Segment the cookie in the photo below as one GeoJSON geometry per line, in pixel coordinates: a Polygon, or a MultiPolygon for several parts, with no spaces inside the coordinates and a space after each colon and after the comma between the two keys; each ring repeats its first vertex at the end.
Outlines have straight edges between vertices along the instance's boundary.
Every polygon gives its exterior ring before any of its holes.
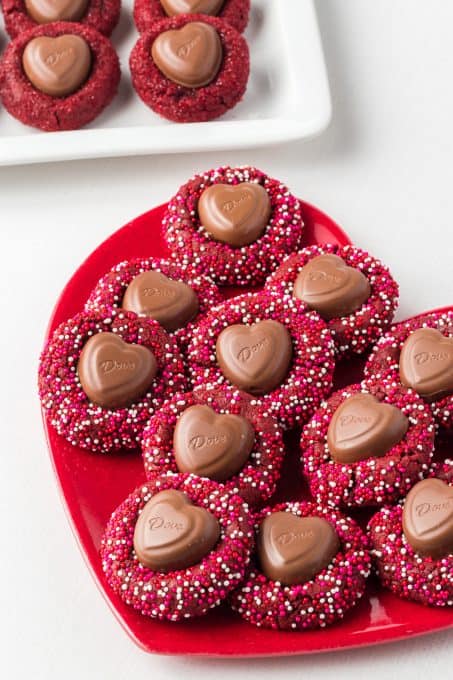
{"type": "Polygon", "coordinates": [[[39,393],[43,410],[49,423],[72,444],[96,452],[109,452],[137,448],[145,425],[152,413],[176,391],[184,390],[185,382],[183,361],[175,341],[153,320],[140,318],[132,313],[111,311],[108,316],[80,313],[60,325],[54,332],[42,352],[38,373],[39,393]]]}
{"type": "Polygon", "coordinates": [[[193,266],[199,273],[207,272],[220,285],[245,285],[254,286],[263,283],[267,275],[277,267],[285,256],[299,246],[303,233],[303,223],[300,203],[281,182],[252,167],[233,168],[227,166],[195,176],[183,185],[169,203],[163,222],[163,235],[172,255],[180,264],[193,266]]]}
{"type": "Polygon", "coordinates": [[[24,124],[46,131],[78,129],[96,118],[114,98],[120,78],[119,60],[109,40],[94,29],[87,25],[65,22],[40,25],[20,33],[7,47],[0,61],[0,96],[6,110],[24,124]]]}
{"type": "Polygon", "coordinates": [[[129,61],[133,86],[142,101],[156,113],[175,122],[200,122],[212,120],[224,114],[241,100],[246,90],[249,74],[249,48],[243,36],[220,18],[201,15],[179,15],[156,22],[140,36],[131,53],[129,61]]]}
{"type": "Polygon", "coordinates": [[[228,492],[223,485],[191,475],[165,475],[147,482],[135,490],[113,513],[107,525],[102,541],[101,552],[102,566],[108,584],[126,603],[144,615],[161,620],[176,621],[202,615],[225,600],[228,595],[242,581],[253,547],[253,527],[247,506],[240,496],[228,492]]]}
{"type": "Polygon", "coordinates": [[[340,246],[328,244],[321,246],[314,245],[288,256],[276,271],[267,278],[266,287],[299,298],[307,308],[316,310],[326,321],[334,339],[337,356],[341,358],[348,356],[363,354],[375,343],[391,323],[398,301],[398,286],[385,266],[366,252],[352,245],[340,246]]]}
{"type": "Polygon", "coordinates": [[[370,571],[370,558],[366,536],[354,521],[333,509],[306,502],[291,502],[264,509],[256,517],[257,552],[253,558],[241,586],[230,596],[230,604],[245,620],[259,627],[271,628],[276,630],[293,631],[325,627],[341,619],[363,596],[370,571]]]}
{"type": "Polygon", "coordinates": [[[365,376],[376,380],[383,376],[390,376],[392,380],[400,380],[405,385],[413,389],[430,405],[437,423],[448,430],[453,430],[453,310],[426,314],[395,325],[381,339],[376,345],[365,366],[365,376]]]}
{"type": "Polygon", "coordinates": [[[427,475],[433,452],[435,428],[430,409],[414,392],[403,387],[399,383],[387,382],[380,383],[365,383],[352,385],[336,392],[320,406],[303,430],[300,443],[302,469],[308,480],[311,492],[318,502],[347,507],[381,505],[395,502],[406,494],[418,480],[427,475]]]}
{"type": "Polygon", "coordinates": [[[176,395],[159,409],[150,420],[143,434],[142,447],[145,472],[148,480],[167,472],[189,472],[223,482],[227,491],[240,494],[250,506],[256,506],[269,500],[276,488],[285,451],[281,429],[274,418],[263,413],[261,409],[253,405],[251,396],[226,386],[218,387],[203,385],[191,393],[176,395]]]}
{"type": "Polygon", "coordinates": [[[334,365],[334,355],[332,338],[325,324],[316,313],[310,312],[302,315],[299,302],[291,297],[274,296],[270,291],[257,294],[249,293],[229,300],[213,309],[195,328],[187,352],[190,375],[195,386],[207,383],[233,385],[254,397],[253,403],[277,419],[286,428],[305,422],[331,388],[334,365]]]}
{"type": "Polygon", "coordinates": [[[156,21],[173,15],[196,13],[217,16],[225,21],[239,32],[244,32],[248,22],[250,9],[250,0],[135,0],[133,13],[136,26],[139,32],[143,32],[152,27],[156,21]]]}

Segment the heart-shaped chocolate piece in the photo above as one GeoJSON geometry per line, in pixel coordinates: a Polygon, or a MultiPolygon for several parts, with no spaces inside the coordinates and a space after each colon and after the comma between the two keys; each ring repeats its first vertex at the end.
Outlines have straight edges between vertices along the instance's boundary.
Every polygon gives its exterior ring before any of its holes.
{"type": "Polygon", "coordinates": [[[438,329],[420,328],[409,335],[401,350],[399,364],[400,377],[403,384],[413,389],[420,395],[429,400],[434,400],[453,393],[453,338],[446,338],[438,329]]]}
{"type": "Polygon", "coordinates": [[[437,559],[449,554],[453,554],[453,488],[440,479],[426,479],[413,486],[406,499],[403,512],[403,528],[406,539],[416,552],[437,559]]]}
{"type": "Polygon", "coordinates": [[[324,519],[313,516],[301,518],[294,515],[290,512],[279,511],[267,516],[260,525],[257,543],[258,555],[263,573],[270,579],[286,585],[300,584],[310,580],[327,566],[340,549],[340,542],[337,534],[331,524],[324,519]]]}
{"type": "Polygon", "coordinates": [[[290,335],[285,326],[275,320],[264,320],[250,326],[237,324],[228,327],[219,334],[216,344],[216,353],[218,365],[223,373],[230,382],[241,389],[253,394],[260,395],[270,392],[283,382],[288,372],[292,356],[292,344],[290,335]]]}
{"type": "Polygon", "coordinates": [[[134,547],[138,560],[149,569],[165,573],[186,568],[196,564],[212,550],[220,535],[220,527],[217,519],[205,509],[194,505],[184,493],[171,489],[158,492],[144,507],[136,523],[134,534],[134,547]]]}
{"type": "Polygon", "coordinates": [[[189,472],[221,482],[227,480],[240,470],[247,460],[252,450],[254,442],[254,431],[248,420],[240,416],[229,414],[218,414],[211,408],[205,405],[194,405],[183,412],[178,421],[174,433],[173,441],[175,459],[180,472],[189,472]]]}
{"type": "Polygon", "coordinates": [[[88,78],[91,67],[91,51],[86,41],[78,35],[65,34],[55,38],[43,36],[32,39],[27,44],[24,50],[22,60],[24,70],[28,78],[35,88],[47,94],[57,97],[64,97],[78,90],[88,78]]]}
{"type": "Polygon", "coordinates": [[[350,314],[360,308],[370,295],[371,288],[368,280],[361,271],[347,265],[339,256],[331,254],[323,254],[312,259],[302,268],[294,283],[294,296],[303,301],[311,308],[317,311],[323,318],[328,320],[350,314]]]}
{"type": "Polygon", "coordinates": [[[88,0],[25,0],[25,5],[27,12],[31,18],[39,24],[43,24],[58,21],[79,21],[85,13],[88,5],[88,0]]]}
{"type": "Polygon", "coordinates": [[[77,368],[78,376],[84,392],[92,402],[102,407],[112,409],[126,407],[130,405],[145,393],[156,375],[158,368],[154,354],[146,347],[135,344],[129,344],[113,333],[106,332],[94,335],[85,344],[80,355],[77,368]]]}
{"type": "Polygon", "coordinates": [[[152,45],[151,55],[157,67],[167,78],[180,85],[191,88],[197,88],[205,86],[214,80],[219,70],[223,56],[223,48],[218,32],[210,25],[200,22],[191,22],[179,29],[171,30],[163,32],[157,36],[152,45]]]}
{"type": "Polygon", "coordinates": [[[328,429],[327,440],[329,450],[332,457],[335,461],[348,464],[354,463],[372,457],[380,457],[384,455],[402,439],[406,433],[409,425],[408,419],[401,410],[392,405],[381,402],[372,395],[360,393],[348,397],[338,408],[334,413],[328,429]]]}
{"type": "Polygon", "coordinates": [[[162,6],[167,16],[173,16],[181,14],[188,14],[192,13],[212,15],[217,15],[225,1],[223,0],[160,0],[162,6]]]}
{"type": "Polygon", "coordinates": [[[183,327],[196,316],[199,308],[198,299],[192,288],[183,282],[171,279],[159,272],[153,271],[148,271],[140,274],[131,281],[125,292],[122,304],[124,309],[155,319],[168,331],[172,332],[183,327]]]}
{"type": "Polygon", "coordinates": [[[242,247],[256,241],[262,234],[268,224],[271,213],[271,203],[267,191],[257,183],[246,182],[237,185],[223,184],[215,184],[204,190],[199,199],[198,210],[200,221],[205,230],[217,240],[228,244],[234,247],[242,247]]]}

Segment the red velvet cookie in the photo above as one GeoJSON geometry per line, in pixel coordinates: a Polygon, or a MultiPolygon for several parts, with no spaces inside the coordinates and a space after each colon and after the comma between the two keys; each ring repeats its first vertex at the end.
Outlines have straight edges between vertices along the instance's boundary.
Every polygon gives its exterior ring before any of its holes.
{"type": "Polygon", "coordinates": [[[118,22],[121,6],[121,0],[71,0],[67,2],[61,2],[57,5],[53,3],[48,3],[43,0],[2,0],[2,7],[6,29],[11,38],[14,38],[22,32],[34,28],[35,26],[59,21],[70,21],[90,26],[106,36],[110,35],[118,22]]]}
{"type": "Polygon", "coordinates": [[[250,8],[250,0],[163,0],[134,0],[134,20],[139,32],[143,32],[152,27],[156,21],[174,14],[204,13],[216,16],[224,20],[238,31],[243,32],[248,23],[250,8]],[[163,7],[167,6],[168,14],[163,7]]]}
{"type": "Polygon", "coordinates": [[[189,370],[195,386],[206,383],[229,384],[241,389],[254,397],[253,402],[269,414],[275,416],[284,427],[290,427],[305,422],[331,388],[334,365],[332,338],[325,324],[315,312],[301,313],[299,302],[291,297],[282,298],[266,291],[258,294],[245,294],[227,301],[213,309],[195,328],[188,349],[189,370]]]}
{"type": "Polygon", "coordinates": [[[302,301],[305,306],[318,312],[327,322],[334,339],[337,355],[341,357],[363,353],[374,344],[391,323],[398,300],[398,286],[385,266],[366,252],[352,245],[340,246],[328,244],[321,246],[311,246],[288,256],[276,271],[267,280],[265,287],[293,295],[302,301]]]}
{"type": "Polygon", "coordinates": [[[453,431],[453,311],[446,311],[427,314],[395,325],[382,337],[373,350],[365,367],[365,375],[373,379],[389,376],[394,380],[400,380],[407,386],[415,390],[431,407],[437,424],[453,431]]]}
{"type": "Polygon", "coordinates": [[[275,419],[263,413],[261,409],[252,404],[252,398],[244,393],[225,386],[221,388],[203,385],[191,393],[176,395],[154,414],[144,431],[142,442],[143,458],[147,478],[152,479],[166,472],[189,472],[223,482],[227,490],[239,494],[252,506],[268,501],[275,491],[285,450],[281,431],[275,419]]]}
{"type": "Polygon", "coordinates": [[[430,410],[414,392],[403,387],[398,383],[388,382],[380,383],[363,383],[349,386],[334,393],[327,401],[323,403],[303,430],[301,438],[301,450],[303,471],[308,478],[311,491],[317,501],[338,506],[374,506],[395,502],[407,493],[416,482],[428,473],[434,446],[434,423],[430,410]]]}
{"type": "Polygon", "coordinates": [[[115,96],[120,78],[120,71],[118,58],[109,40],[89,26],[75,23],[58,22],[39,26],[21,33],[7,46],[0,63],[0,96],[7,111],[23,123],[46,131],[71,130],[82,127],[97,117],[115,96]],[[36,83],[43,87],[44,82],[51,88],[46,91],[60,92],[68,84],[77,88],[64,95],[50,94],[37,87],[36,83]],[[34,76],[34,85],[24,70],[25,54],[30,55],[34,76]],[[66,44],[68,35],[71,43],[76,39],[78,44],[66,44]]]}
{"type": "Polygon", "coordinates": [[[95,452],[109,452],[137,447],[145,425],[152,413],[175,392],[184,390],[185,383],[183,362],[175,341],[153,320],[140,318],[132,313],[112,311],[107,316],[80,313],[60,325],[55,331],[43,350],[39,368],[39,395],[47,419],[70,443],[95,452]]]}
{"type": "Polygon", "coordinates": [[[259,556],[255,555],[240,587],[230,596],[230,604],[245,620],[257,626],[281,630],[303,630],[327,626],[341,619],[363,596],[370,571],[370,561],[367,538],[355,522],[333,509],[306,502],[292,502],[265,509],[256,516],[256,528],[259,556]],[[292,571],[304,572],[303,578],[288,578],[285,583],[271,577],[279,575],[279,571],[292,571]]]}
{"type": "Polygon", "coordinates": [[[383,508],[371,519],[368,526],[372,547],[372,554],[374,558],[379,578],[383,586],[402,598],[415,601],[425,605],[439,607],[453,607],[453,462],[447,461],[439,472],[437,479],[426,479],[412,488],[404,503],[391,508],[383,508]]]}
{"type": "Polygon", "coordinates": [[[175,122],[200,122],[212,120],[224,114],[241,100],[246,90],[249,73],[249,49],[244,37],[222,19],[204,15],[180,15],[158,21],[142,34],[132,50],[129,61],[133,86],[139,96],[147,106],[160,115],[175,122]]]}
{"type": "Polygon", "coordinates": [[[163,620],[175,621],[202,615],[222,602],[243,578],[253,546],[253,527],[247,506],[241,497],[227,491],[223,485],[191,475],[168,475],[147,482],[132,493],[114,512],[107,525],[101,547],[102,566],[109,586],[129,605],[144,615],[163,620]],[[196,530],[198,541],[192,541],[193,546],[206,538],[199,526],[208,519],[215,522],[219,534],[218,539],[203,555],[194,556],[198,561],[184,568],[167,569],[175,560],[177,550],[184,555],[184,541],[190,546],[191,531],[196,530]],[[146,566],[138,560],[136,526],[143,512],[147,513],[148,534],[145,525],[143,534],[138,537],[145,558],[159,559],[158,569],[146,566]],[[186,499],[168,500],[153,514],[147,505],[158,493],[168,490],[182,492],[186,499]],[[178,534],[178,540],[174,541],[165,555],[162,547],[164,534],[158,532],[164,522],[178,534]]]}
{"type": "Polygon", "coordinates": [[[169,260],[150,258],[137,258],[119,263],[100,279],[91,293],[85,306],[85,310],[104,313],[111,309],[123,308],[143,316],[153,318],[163,325],[167,332],[174,335],[184,351],[194,324],[215,305],[221,302],[222,298],[217,287],[210,278],[193,271],[188,267],[179,267],[176,263],[169,260]]]}
{"type": "Polygon", "coordinates": [[[299,246],[303,233],[303,223],[299,202],[281,182],[252,167],[233,168],[227,166],[192,177],[170,201],[163,222],[164,237],[173,256],[179,263],[192,266],[200,273],[207,273],[221,285],[258,285],[264,282],[267,275],[276,268],[285,256],[299,246]],[[207,228],[203,224],[200,213],[211,223],[207,228]],[[229,243],[239,238],[245,245],[229,243]],[[222,234],[218,229],[223,226],[226,233],[222,234]],[[212,196],[212,191],[219,191],[217,195],[212,196]]]}

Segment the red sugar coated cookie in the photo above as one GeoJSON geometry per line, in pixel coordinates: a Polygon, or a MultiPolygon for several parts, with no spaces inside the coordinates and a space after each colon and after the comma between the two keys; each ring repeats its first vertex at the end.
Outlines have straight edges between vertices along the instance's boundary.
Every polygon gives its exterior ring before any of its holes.
{"type": "Polygon", "coordinates": [[[414,484],[428,474],[434,446],[435,426],[430,410],[414,392],[403,387],[399,384],[389,381],[381,383],[366,383],[351,385],[336,392],[320,406],[303,430],[300,443],[303,471],[308,479],[311,492],[318,502],[327,503],[337,506],[373,506],[396,502],[407,493],[414,484]],[[348,464],[332,460],[327,443],[327,433],[332,416],[340,405],[350,396],[358,393],[369,393],[382,402],[390,404],[400,409],[409,420],[409,427],[402,440],[381,457],[374,457],[348,464]]]}
{"type": "Polygon", "coordinates": [[[207,405],[217,413],[238,415],[248,420],[253,427],[255,440],[250,457],[240,471],[224,483],[226,489],[232,493],[239,493],[249,505],[255,506],[269,500],[276,488],[285,451],[282,434],[277,421],[252,404],[252,398],[243,392],[226,386],[220,387],[202,385],[192,393],[176,395],[162,406],[151,419],[143,433],[142,446],[145,473],[148,479],[153,479],[157,475],[169,472],[178,473],[173,446],[173,437],[176,424],[181,414],[188,408],[194,405],[207,405]]]}
{"type": "Polygon", "coordinates": [[[25,124],[47,131],[72,130],[82,127],[97,117],[115,96],[120,78],[120,70],[118,57],[109,40],[91,27],[77,23],[57,22],[38,26],[21,33],[7,46],[0,63],[0,96],[4,106],[10,114],[25,124]],[[25,47],[32,39],[43,36],[56,37],[65,34],[78,35],[89,44],[92,57],[91,71],[87,81],[74,93],[64,97],[54,97],[37,90],[25,75],[22,65],[22,57],[25,47]]]}
{"type": "MultiPolygon", "coordinates": [[[[438,312],[427,314],[395,325],[378,341],[369,358],[365,367],[365,376],[374,379],[388,376],[394,380],[399,380],[399,361],[401,349],[405,341],[412,332],[421,328],[431,328],[440,331],[445,337],[453,338],[453,311],[447,311],[442,313],[438,312]]],[[[449,430],[453,430],[453,393],[430,403],[436,423],[449,430]]]]}
{"type": "MultiPolygon", "coordinates": [[[[402,521],[403,517],[403,503],[394,507],[382,509],[372,517],[368,525],[368,530],[372,545],[372,554],[381,584],[399,597],[415,601],[427,606],[444,607],[453,607],[453,553],[437,559],[424,555],[419,555],[407,541],[403,531],[402,521]]],[[[453,489],[453,461],[449,460],[435,467],[435,474],[430,475],[445,480],[453,489]]]]}
{"type": "Polygon", "coordinates": [[[163,222],[164,237],[173,256],[180,263],[193,266],[199,273],[207,272],[218,283],[224,285],[258,285],[264,282],[267,275],[277,267],[285,256],[299,246],[303,233],[303,224],[300,203],[281,182],[268,176],[258,169],[246,166],[237,168],[223,167],[195,176],[182,186],[169,203],[163,222]],[[245,182],[255,182],[266,188],[271,204],[271,216],[262,236],[249,245],[237,248],[211,238],[201,224],[197,210],[199,198],[206,188],[218,183],[236,185],[245,182]]]}
{"type": "Polygon", "coordinates": [[[123,449],[137,448],[145,425],[152,413],[176,391],[183,391],[185,387],[184,364],[174,339],[170,338],[157,322],[139,317],[132,313],[110,311],[109,317],[80,313],[60,325],[55,331],[42,352],[38,374],[39,396],[47,419],[70,443],[95,452],[111,452],[123,449]],[[148,347],[154,354],[158,367],[158,372],[151,385],[151,389],[138,401],[125,408],[109,409],[98,406],[90,401],[83,390],[77,372],[77,364],[84,345],[91,336],[103,332],[116,333],[123,341],[148,347]]]}
{"type": "Polygon", "coordinates": [[[116,309],[120,308],[126,289],[134,278],[143,272],[156,271],[175,281],[181,281],[189,285],[196,294],[198,299],[199,309],[197,316],[185,327],[177,330],[170,334],[175,336],[182,350],[186,348],[191,332],[194,323],[200,319],[215,305],[220,303],[223,299],[217,287],[210,278],[194,271],[189,267],[180,267],[175,263],[169,260],[153,258],[138,258],[124,261],[116,265],[100,279],[91,293],[85,306],[85,311],[105,313],[110,309],[116,309]]]}
{"type": "MultiPolygon", "coordinates": [[[[90,26],[106,36],[110,35],[117,24],[120,14],[121,4],[121,0],[88,0],[88,5],[85,13],[76,23],[90,26]]],[[[2,0],[2,8],[4,17],[5,27],[10,37],[14,38],[22,32],[29,30],[39,25],[30,15],[27,10],[24,0],[2,0]]]]}
{"type": "MultiPolygon", "coordinates": [[[[160,1],[161,0],[135,0],[133,14],[135,23],[139,32],[143,32],[150,28],[156,21],[168,17],[160,1]]],[[[247,25],[249,17],[250,7],[250,0],[225,0],[217,16],[225,21],[239,32],[243,32],[247,25]]]]}
{"type": "Polygon", "coordinates": [[[241,581],[249,561],[254,539],[248,508],[241,497],[226,490],[224,486],[213,481],[191,475],[181,474],[164,476],[147,482],[136,490],[116,509],[107,525],[102,542],[101,551],[102,565],[108,584],[126,603],[144,615],[163,620],[175,621],[202,615],[222,602],[241,581]],[[201,562],[191,567],[163,574],[149,569],[138,562],[133,546],[134,529],[139,515],[145,504],[157,493],[165,489],[176,489],[186,494],[194,504],[206,509],[216,517],[220,525],[220,538],[212,551],[205,556],[201,562]]]}
{"type": "Polygon", "coordinates": [[[325,254],[334,254],[343,259],[347,266],[355,268],[364,274],[371,286],[371,294],[363,305],[356,311],[348,315],[328,320],[328,326],[334,339],[337,356],[341,358],[352,355],[362,354],[374,344],[391,323],[398,303],[398,286],[385,266],[366,252],[352,245],[341,247],[331,244],[320,246],[311,246],[288,256],[274,273],[267,279],[266,288],[292,295],[295,282],[300,271],[313,258],[325,254]]]}
{"type": "Polygon", "coordinates": [[[295,298],[276,296],[270,292],[264,291],[258,294],[245,294],[227,301],[213,309],[198,325],[194,330],[192,339],[188,348],[189,370],[195,387],[207,383],[230,384],[222,372],[216,360],[216,342],[221,331],[234,324],[245,324],[250,325],[263,320],[275,320],[285,326],[291,338],[293,353],[288,375],[278,387],[260,397],[254,396],[251,404],[276,417],[282,426],[289,428],[305,422],[326,395],[331,390],[334,365],[334,351],[332,338],[325,324],[315,312],[301,313],[300,304],[295,298]]]}
{"type": "Polygon", "coordinates": [[[160,115],[175,122],[200,122],[212,120],[224,114],[241,100],[246,90],[249,73],[249,51],[247,43],[241,34],[221,19],[205,15],[180,15],[159,21],[141,35],[131,53],[129,61],[133,87],[146,105],[160,115]],[[219,35],[223,50],[223,59],[219,70],[213,81],[207,85],[197,88],[182,86],[167,78],[156,65],[151,56],[152,45],[157,36],[166,31],[178,29],[194,21],[205,23],[215,28],[219,35]]]}
{"type": "Polygon", "coordinates": [[[286,586],[277,581],[270,580],[260,570],[255,557],[252,561],[241,587],[233,593],[229,600],[231,605],[245,620],[257,626],[281,630],[303,630],[327,626],[341,619],[363,596],[371,565],[368,550],[368,540],[357,524],[351,519],[330,508],[324,508],[308,502],[291,502],[264,509],[256,517],[256,531],[261,521],[274,512],[285,511],[300,517],[315,516],[325,519],[334,527],[340,540],[340,549],[329,565],[316,575],[313,579],[302,584],[286,586]]]}

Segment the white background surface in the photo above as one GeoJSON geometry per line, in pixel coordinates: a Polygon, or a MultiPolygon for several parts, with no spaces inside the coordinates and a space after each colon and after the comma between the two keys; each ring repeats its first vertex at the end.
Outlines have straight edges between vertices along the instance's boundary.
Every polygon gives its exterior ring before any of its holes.
{"type": "Polygon", "coordinates": [[[193,172],[223,163],[253,163],[284,180],[300,196],[319,205],[341,223],[357,243],[386,261],[401,284],[401,316],[453,303],[453,199],[451,161],[453,149],[452,42],[453,2],[384,0],[319,0],[317,4],[334,98],[334,122],[318,141],[250,152],[96,161],[0,170],[0,230],[1,238],[0,297],[1,416],[0,531],[0,675],[5,678],[60,680],[101,678],[130,680],[182,678],[205,680],[215,675],[230,678],[336,678],[418,679],[451,677],[453,631],[381,647],[305,658],[229,662],[147,656],[130,642],[111,615],[92,582],[69,529],[55,488],[41,430],[35,385],[38,354],[48,318],[59,291],[82,259],[105,237],[129,219],[168,198],[193,172]]]}

